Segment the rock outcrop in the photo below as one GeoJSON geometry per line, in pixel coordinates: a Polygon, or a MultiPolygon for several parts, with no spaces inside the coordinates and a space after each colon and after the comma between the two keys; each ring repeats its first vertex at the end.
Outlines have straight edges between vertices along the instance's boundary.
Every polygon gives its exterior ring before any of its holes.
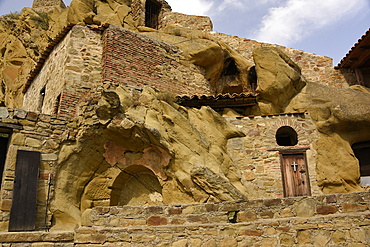
{"type": "Polygon", "coordinates": [[[198,109],[187,109],[170,102],[159,100],[160,95],[147,86],[135,100],[131,93],[122,86],[106,91],[95,108],[97,115],[92,108],[88,111],[82,121],[93,120],[96,124],[88,125],[78,133],[76,143],[72,145],[64,144],[58,161],[60,169],[57,173],[55,195],[51,207],[56,223],[55,229],[64,229],[81,223],[83,212],[95,206],[172,204],[198,202],[232,201],[246,199],[248,195],[226,150],[227,139],[244,135],[209,107],[198,109]]]}

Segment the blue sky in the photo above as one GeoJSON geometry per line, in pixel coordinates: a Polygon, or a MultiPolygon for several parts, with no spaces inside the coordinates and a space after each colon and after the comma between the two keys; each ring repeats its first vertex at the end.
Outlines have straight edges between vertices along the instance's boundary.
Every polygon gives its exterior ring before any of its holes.
{"type": "MultiPolygon", "coordinates": [[[[215,31],[250,39],[281,45],[331,57],[334,59],[334,66],[340,61],[355,43],[370,27],[370,0],[166,0],[172,7],[173,11],[189,14],[210,16],[213,22],[215,31]]],[[[23,7],[32,5],[33,0],[0,0],[0,15],[16,11],[20,11],[23,7]]],[[[70,4],[71,0],[64,0],[66,6],[70,4]]]]}

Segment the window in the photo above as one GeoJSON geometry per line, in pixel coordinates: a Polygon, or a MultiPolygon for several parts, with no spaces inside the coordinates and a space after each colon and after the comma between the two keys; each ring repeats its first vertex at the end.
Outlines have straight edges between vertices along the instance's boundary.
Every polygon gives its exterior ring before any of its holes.
{"type": "Polygon", "coordinates": [[[359,162],[360,168],[360,172],[361,180],[360,185],[365,186],[370,186],[370,141],[365,141],[367,142],[361,142],[353,144],[352,147],[353,150],[355,155],[359,162]]]}
{"type": "Polygon", "coordinates": [[[298,141],[298,139],[297,132],[291,127],[287,126],[283,126],[278,129],[276,133],[276,141],[279,146],[293,146],[297,145],[298,141]]]}
{"type": "Polygon", "coordinates": [[[256,92],[257,84],[257,76],[255,66],[254,66],[250,68],[248,75],[248,79],[251,91],[254,93],[256,92]]]}
{"type": "Polygon", "coordinates": [[[41,114],[42,110],[42,109],[44,102],[46,90],[45,86],[40,92],[39,102],[38,107],[38,112],[40,112],[41,114]]]}
{"type": "Polygon", "coordinates": [[[0,129],[0,187],[1,189],[2,177],[4,172],[6,157],[7,156],[8,144],[9,134],[10,136],[9,130],[5,129],[0,129]]]}
{"type": "Polygon", "coordinates": [[[59,94],[55,101],[53,112],[56,116],[57,115],[59,111],[61,99],[61,94],[59,94]]]}

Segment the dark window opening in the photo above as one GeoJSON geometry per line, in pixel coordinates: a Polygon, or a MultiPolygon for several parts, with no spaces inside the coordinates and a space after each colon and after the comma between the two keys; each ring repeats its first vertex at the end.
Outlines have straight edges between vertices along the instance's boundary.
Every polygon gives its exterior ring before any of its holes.
{"type": "Polygon", "coordinates": [[[361,177],[369,177],[369,178],[361,178],[361,185],[370,185],[370,145],[370,141],[365,141],[367,142],[361,142],[353,144],[352,147],[353,150],[355,155],[359,162],[360,169],[360,173],[361,177]]]}
{"type": "Polygon", "coordinates": [[[56,99],[54,106],[54,108],[53,112],[56,116],[58,114],[60,106],[61,99],[61,95],[60,93],[56,99]]]}
{"type": "Polygon", "coordinates": [[[298,141],[298,136],[296,131],[292,128],[288,126],[284,126],[280,128],[279,128],[277,132],[276,133],[276,141],[279,146],[293,146],[297,145],[298,141]]]}
{"type": "Polygon", "coordinates": [[[38,112],[42,112],[42,109],[44,102],[46,90],[45,86],[40,92],[40,95],[38,108],[38,112]]]}
{"type": "Polygon", "coordinates": [[[366,87],[370,88],[370,67],[362,67],[364,68],[359,68],[358,74],[358,78],[359,84],[365,87],[366,87]]]}
{"type": "Polygon", "coordinates": [[[236,64],[234,60],[230,58],[229,58],[225,61],[224,65],[224,69],[222,73],[223,76],[230,76],[239,74],[239,72],[237,68],[236,64]]]}
{"type": "Polygon", "coordinates": [[[161,9],[161,5],[155,1],[147,0],[145,6],[145,26],[148,27],[152,28],[157,29],[159,24],[159,17],[161,9]]]}
{"type": "Polygon", "coordinates": [[[255,66],[254,66],[252,67],[251,67],[248,73],[248,79],[250,87],[252,92],[254,93],[256,92],[257,84],[257,76],[255,66]]]}
{"type": "Polygon", "coordinates": [[[10,132],[6,130],[0,130],[1,131],[0,134],[0,187],[1,189],[2,179],[5,167],[5,163],[7,154],[8,147],[9,133],[5,133],[5,131],[8,132],[10,132]]]}

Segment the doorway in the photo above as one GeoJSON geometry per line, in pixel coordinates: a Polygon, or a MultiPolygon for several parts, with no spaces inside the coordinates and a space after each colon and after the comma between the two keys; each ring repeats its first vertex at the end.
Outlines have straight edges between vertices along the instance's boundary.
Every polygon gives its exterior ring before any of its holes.
{"type": "Polygon", "coordinates": [[[0,189],[1,187],[2,181],[5,165],[6,158],[7,154],[8,147],[9,133],[4,133],[2,130],[0,133],[0,189]]]}
{"type": "Polygon", "coordinates": [[[309,178],[306,159],[305,153],[281,153],[280,155],[282,175],[283,180],[284,196],[287,197],[303,196],[307,196],[311,195],[310,188],[309,178]]]}
{"type": "Polygon", "coordinates": [[[161,11],[161,5],[155,1],[151,0],[146,0],[145,9],[145,26],[148,27],[155,29],[159,28],[158,27],[160,11],[161,11]]]}

